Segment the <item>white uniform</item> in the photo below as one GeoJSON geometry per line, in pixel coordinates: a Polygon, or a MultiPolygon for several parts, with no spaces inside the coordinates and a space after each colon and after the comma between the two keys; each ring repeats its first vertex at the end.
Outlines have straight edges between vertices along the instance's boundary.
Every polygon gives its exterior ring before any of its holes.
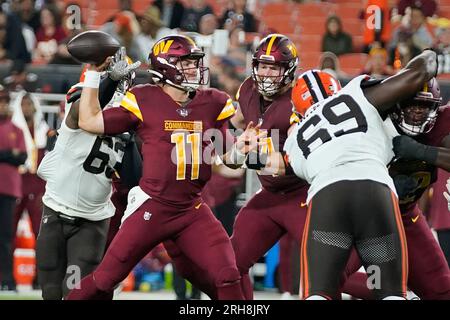
{"type": "MultiPolygon", "coordinates": [[[[38,169],[38,175],[46,181],[46,191],[43,197],[43,204],[55,211],[71,216],[84,218],[93,221],[103,220],[114,215],[115,209],[110,199],[112,189],[111,178],[112,168],[121,163],[123,157],[124,143],[120,138],[102,137],[92,134],[80,129],[70,129],[65,123],[65,118],[58,132],[59,134],[54,149],[45,155],[38,169]]],[[[66,117],[69,112],[71,104],[66,106],[66,117]]]]}
{"type": "Polygon", "coordinates": [[[304,118],[295,127],[286,141],[284,147],[295,174],[307,181],[311,186],[308,192],[308,203],[315,194],[325,187],[335,182],[345,180],[372,180],[385,184],[395,193],[395,187],[386,167],[393,157],[392,144],[392,136],[388,134],[382,119],[377,110],[365,97],[359,83],[367,76],[359,76],[354,79],[336,94],[320,102],[308,109],[304,118]]]}

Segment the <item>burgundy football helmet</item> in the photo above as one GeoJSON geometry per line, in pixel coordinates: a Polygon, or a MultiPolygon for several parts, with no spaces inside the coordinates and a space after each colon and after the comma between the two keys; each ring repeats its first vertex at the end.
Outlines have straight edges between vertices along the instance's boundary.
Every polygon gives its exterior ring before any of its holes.
{"type": "Polygon", "coordinates": [[[205,54],[195,43],[191,38],[183,35],[169,35],[156,42],[149,55],[150,69],[154,82],[163,82],[180,89],[187,91],[191,91],[196,90],[200,85],[208,84],[208,68],[203,66],[203,58],[205,54]],[[183,60],[195,60],[195,67],[183,67],[183,60]],[[195,70],[195,79],[192,79],[193,70],[195,70]]]}
{"type": "Polygon", "coordinates": [[[252,76],[258,88],[259,93],[264,96],[269,97],[276,95],[284,87],[291,84],[294,79],[297,66],[299,61],[296,48],[293,42],[287,37],[281,34],[271,34],[261,40],[252,58],[252,76]],[[262,76],[258,75],[258,67],[260,63],[272,64],[282,67],[279,75],[273,76],[262,76]]]}
{"type": "Polygon", "coordinates": [[[435,78],[433,78],[425,83],[421,91],[420,91],[413,97],[402,101],[398,103],[393,113],[390,114],[392,120],[402,131],[408,135],[413,136],[429,132],[433,127],[436,121],[438,108],[442,105],[442,99],[440,93],[440,88],[438,82],[435,78]]]}

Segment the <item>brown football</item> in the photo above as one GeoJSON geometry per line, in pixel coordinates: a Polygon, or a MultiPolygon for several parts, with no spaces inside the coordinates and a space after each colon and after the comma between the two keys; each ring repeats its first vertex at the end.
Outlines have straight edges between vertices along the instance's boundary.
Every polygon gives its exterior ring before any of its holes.
{"type": "Polygon", "coordinates": [[[121,46],[119,42],[110,35],[104,32],[95,30],[90,30],[81,33],[71,39],[67,45],[67,49],[74,59],[82,63],[89,63],[97,65],[101,64],[108,57],[114,55],[121,46]]]}

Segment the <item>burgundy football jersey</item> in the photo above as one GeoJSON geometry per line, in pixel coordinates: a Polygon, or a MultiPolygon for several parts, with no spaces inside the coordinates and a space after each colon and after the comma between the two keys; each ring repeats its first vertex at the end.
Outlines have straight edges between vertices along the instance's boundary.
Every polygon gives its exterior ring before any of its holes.
{"type": "MultiPolygon", "coordinates": [[[[287,138],[287,131],[296,118],[293,114],[293,106],[291,100],[291,89],[280,96],[271,103],[263,107],[262,97],[259,93],[251,78],[247,78],[242,84],[237,95],[237,99],[239,103],[246,125],[252,120],[255,125],[262,122],[261,129],[268,130],[268,152],[272,151],[281,151],[287,138]]],[[[293,174],[289,175],[283,176],[258,175],[260,181],[263,187],[272,192],[286,192],[297,189],[306,185],[306,182],[293,174]]]]}
{"type": "MultiPolygon", "coordinates": [[[[417,160],[402,160],[400,159],[391,165],[389,169],[390,174],[396,185],[399,197],[400,206],[402,210],[409,208],[416,203],[430,184],[435,183],[437,176],[436,167],[417,160]],[[398,187],[400,184],[402,187],[398,187]]],[[[438,112],[438,116],[435,124],[430,132],[413,137],[419,142],[427,145],[436,146],[440,146],[443,139],[450,134],[450,107],[443,107],[438,112]]]]}
{"type": "Polygon", "coordinates": [[[196,94],[190,102],[182,107],[177,103],[158,86],[147,84],[134,87],[125,96],[119,108],[111,108],[103,112],[104,120],[105,134],[112,135],[122,132],[135,130],[142,141],[143,174],[139,184],[142,189],[153,198],[163,203],[179,207],[191,206],[200,195],[202,188],[210,178],[211,172],[210,158],[212,147],[212,143],[205,133],[208,129],[218,129],[235,113],[235,109],[230,98],[226,93],[213,89],[207,89],[197,90],[196,94]]]}

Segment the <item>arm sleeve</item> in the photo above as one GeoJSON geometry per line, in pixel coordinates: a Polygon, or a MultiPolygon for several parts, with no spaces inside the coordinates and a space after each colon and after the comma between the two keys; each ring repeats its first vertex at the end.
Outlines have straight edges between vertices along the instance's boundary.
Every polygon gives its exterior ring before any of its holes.
{"type": "Polygon", "coordinates": [[[119,81],[115,81],[109,78],[110,77],[105,77],[105,78],[101,80],[99,88],[99,99],[100,105],[102,109],[110,102],[113,97],[119,83],[119,81]]]}
{"type": "Polygon", "coordinates": [[[104,131],[105,135],[114,135],[134,130],[137,128],[141,121],[135,114],[129,111],[122,107],[115,107],[103,111],[104,131]]]}

